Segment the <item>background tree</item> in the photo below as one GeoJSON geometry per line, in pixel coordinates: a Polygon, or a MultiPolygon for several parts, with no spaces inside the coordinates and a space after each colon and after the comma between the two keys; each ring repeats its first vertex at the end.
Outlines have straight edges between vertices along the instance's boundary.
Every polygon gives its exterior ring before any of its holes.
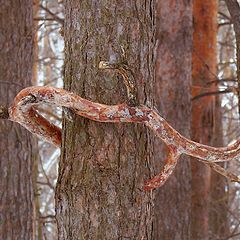
{"type": "MultiPolygon", "coordinates": [[[[183,1],[175,0],[173,1],[157,1],[156,32],[157,43],[158,43],[155,69],[156,73],[156,79],[152,83],[155,89],[154,96],[154,106],[156,106],[162,116],[176,129],[186,137],[190,137],[191,100],[190,90],[191,84],[191,70],[192,24],[192,6],[191,1],[183,1]]],[[[191,208],[191,170],[188,156],[184,156],[179,163],[176,168],[173,176],[167,181],[165,185],[156,191],[155,207],[154,214],[154,235],[153,239],[189,239],[191,220],[190,216],[191,208]]],[[[154,153],[151,162],[156,165],[157,173],[163,165],[166,155],[166,150],[161,141],[157,139],[154,142],[154,153]]]]}
{"type": "MultiPolygon", "coordinates": [[[[46,85],[62,87],[63,83],[62,76],[63,52],[64,45],[62,36],[60,34],[63,21],[63,4],[56,0],[49,1],[43,0],[35,0],[35,7],[34,22],[38,27],[38,33],[35,37],[35,49],[34,85],[46,85]]],[[[60,149],[44,141],[39,140],[39,158],[35,166],[35,170],[37,174],[37,183],[35,187],[36,195],[37,233],[37,239],[50,239],[52,240],[57,239],[57,229],[55,215],[55,188],[58,172],[58,166],[60,151],[60,149]]],[[[61,109],[57,109],[47,105],[42,105],[37,108],[43,115],[50,118],[53,123],[59,126],[61,125],[61,117],[62,113],[61,109]]]]}
{"type": "MultiPolygon", "coordinates": [[[[0,121],[0,148],[1,152],[0,157],[0,187],[1,191],[0,204],[0,239],[33,239],[34,212],[33,175],[33,167],[35,143],[32,139],[31,134],[17,124],[10,122],[0,121]]],[[[32,0],[17,1],[11,0],[7,1],[1,0],[0,3],[1,6],[0,11],[0,56],[0,103],[9,105],[18,92],[25,87],[30,86],[31,82],[33,61],[33,31],[32,0]]]]}
{"type": "MultiPolygon", "coordinates": [[[[217,68],[217,47],[216,43],[217,39],[217,0],[205,1],[194,1],[193,7],[194,23],[194,33],[193,62],[193,79],[192,94],[193,98],[192,117],[192,140],[209,145],[222,146],[221,135],[218,134],[221,133],[221,120],[216,113],[220,109],[216,107],[217,96],[213,95],[198,98],[202,93],[217,90],[216,84],[210,84],[216,80],[217,68]],[[219,143],[215,143],[217,139],[219,143]]],[[[210,191],[216,191],[217,176],[216,175],[211,189],[211,171],[209,167],[205,166],[198,162],[192,161],[192,215],[192,222],[191,237],[194,239],[209,239],[209,217],[210,191]]],[[[221,188],[223,184],[219,184],[217,188],[221,188]]]]}

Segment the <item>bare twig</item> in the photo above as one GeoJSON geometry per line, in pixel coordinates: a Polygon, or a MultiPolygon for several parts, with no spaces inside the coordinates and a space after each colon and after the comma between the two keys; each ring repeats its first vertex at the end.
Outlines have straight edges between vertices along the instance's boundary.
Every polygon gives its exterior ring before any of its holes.
{"type": "Polygon", "coordinates": [[[231,89],[230,88],[220,91],[213,91],[202,93],[192,98],[192,101],[200,99],[200,98],[214,95],[218,95],[232,92],[236,92],[231,88],[231,89]]]}
{"type": "Polygon", "coordinates": [[[235,83],[238,81],[234,78],[225,78],[223,79],[218,79],[207,82],[207,85],[216,84],[222,83],[223,82],[230,82],[235,83]]]}
{"type": "Polygon", "coordinates": [[[231,19],[229,16],[222,12],[218,12],[219,15],[226,19],[230,21],[231,19]]]}
{"type": "Polygon", "coordinates": [[[239,4],[237,0],[225,0],[225,2],[226,4],[231,17],[231,21],[233,24],[233,26],[235,34],[236,41],[237,55],[237,71],[238,89],[238,106],[239,118],[240,116],[240,8],[239,4]]]}
{"type": "Polygon", "coordinates": [[[43,166],[42,160],[40,157],[40,164],[42,172],[47,182],[47,184],[51,189],[55,191],[55,189],[51,182],[50,181],[48,176],[46,172],[45,171],[44,167],[43,166]]]}
{"type": "Polygon", "coordinates": [[[64,20],[59,17],[54,13],[47,8],[45,7],[41,4],[39,6],[50,15],[51,15],[53,19],[62,25],[64,24],[64,20]]]}
{"type": "Polygon", "coordinates": [[[39,216],[39,218],[44,219],[50,218],[55,219],[56,219],[56,215],[48,215],[44,216],[39,216]]]}
{"type": "Polygon", "coordinates": [[[37,21],[57,21],[53,18],[47,17],[49,18],[45,17],[36,17],[32,20],[37,21]]]}
{"type": "Polygon", "coordinates": [[[219,22],[218,27],[226,26],[227,25],[231,25],[233,23],[230,21],[225,21],[227,22],[220,23],[219,22]]]}

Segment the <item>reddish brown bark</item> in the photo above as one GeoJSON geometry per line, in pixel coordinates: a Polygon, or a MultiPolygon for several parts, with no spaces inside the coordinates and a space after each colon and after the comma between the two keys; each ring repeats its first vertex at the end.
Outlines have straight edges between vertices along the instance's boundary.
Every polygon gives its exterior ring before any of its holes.
{"type": "Polygon", "coordinates": [[[237,88],[238,102],[238,106],[239,116],[240,114],[240,6],[238,1],[236,0],[225,0],[225,2],[231,17],[231,21],[233,24],[234,31],[235,35],[236,43],[236,56],[237,64],[236,62],[237,72],[236,70],[237,75],[238,89],[237,88]]]}
{"type": "MultiPolygon", "coordinates": [[[[225,178],[220,175],[215,173],[216,172],[211,172],[210,198],[209,215],[209,234],[210,232],[209,239],[218,239],[226,237],[226,238],[230,236],[230,229],[229,218],[228,213],[229,215],[229,194],[226,190],[226,187],[229,186],[225,178]]],[[[222,146],[223,144],[222,114],[221,101],[217,96],[215,107],[215,115],[214,113],[215,118],[214,135],[213,142],[214,146],[222,146]]],[[[224,166],[224,163],[221,165],[224,166]]]]}
{"type": "MultiPolygon", "coordinates": [[[[143,125],[98,123],[75,116],[73,116],[73,122],[64,120],[62,151],[56,197],[59,232],[60,239],[133,239],[150,238],[152,233],[152,195],[141,190],[144,181],[150,177],[150,168],[149,164],[152,146],[150,142],[150,134],[143,125]]],[[[151,102],[151,91],[152,85],[151,80],[153,73],[154,28],[155,1],[134,1],[124,0],[120,1],[112,0],[107,1],[89,0],[80,1],[68,0],[65,4],[65,13],[64,30],[66,47],[65,48],[65,88],[79,94],[80,96],[100,103],[113,104],[124,102],[125,97],[125,88],[120,78],[110,73],[99,71],[98,66],[100,60],[120,61],[122,45],[126,53],[128,62],[136,77],[140,103],[151,102]]]]}
{"type": "MultiPolygon", "coordinates": [[[[157,39],[156,78],[153,84],[155,89],[154,104],[157,108],[162,116],[176,129],[186,137],[190,137],[190,113],[191,103],[190,99],[191,71],[191,57],[192,35],[192,7],[191,1],[173,0],[169,1],[157,1],[157,12],[156,25],[157,39]]],[[[174,174],[156,194],[155,207],[154,234],[153,239],[189,239],[190,226],[191,196],[191,189],[190,182],[191,178],[189,161],[185,155],[177,165],[174,174]]],[[[157,171],[163,167],[166,156],[167,158],[166,150],[160,142],[161,141],[155,140],[153,159],[151,162],[155,162],[157,171]]]]}
{"type": "MultiPolygon", "coordinates": [[[[33,154],[34,145],[31,135],[24,129],[14,122],[1,121],[0,124],[0,187],[1,191],[0,204],[0,239],[33,239],[33,224],[34,220],[33,211],[33,201],[34,197],[32,180],[33,154]]],[[[18,92],[23,88],[31,85],[32,68],[33,60],[33,43],[32,0],[26,0],[20,1],[10,0],[6,1],[0,0],[0,56],[0,100],[1,104],[9,105],[18,92]]]]}
{"type": "MultiPolygon", "coordinates": [[[[217,23],[217,1],[215,0],[206,1],[196,0],[193,5],[194,27],[193,67],[193,81],[192,96],[195,97],[203,92],[206,92],[217,89],[214,85],[208,85],[207,83],[215,79],[216,67],[217,64],[216,59],[216,45],[217,23]]],[[[209,239],[209,222],[208,218],[209,216],[209,202],[210,180],[211,172],[210,168],[204,166],[200,163],[196,162],[192,162],[192,189],[193,193],[192,198],[192,227],[191,235],[192,239],[209,239]]],[[[214,129],[214,121],[214,115],[215,95],[197,99],[193,101],[192,112],[192,136],[193,140],[206,144],[213,145],[214,129]]]]}

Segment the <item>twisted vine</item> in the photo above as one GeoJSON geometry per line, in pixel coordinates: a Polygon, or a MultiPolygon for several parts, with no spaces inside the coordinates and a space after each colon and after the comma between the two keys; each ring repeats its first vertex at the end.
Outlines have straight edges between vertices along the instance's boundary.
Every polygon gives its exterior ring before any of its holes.
{"type": "Polygon", "coordinates": [[[12,104],[9,108],[5,107],[0,107],[0,118],[7,119],[18,123],[40,138],[49,142],[57,146],[61,146],[61,129],[50,122],[45,118],[36,110],[35,106],[44,103],[67,108],[79,115],[98,122],[116,122],[143,123],[149,128],[167,145],[169,152],[164,166],[160,173],[153,178],[147,181],[144,186],[144,190],[150,190],[162,186],[173,172],[181,155],[184,154],[198,158],[198,160],[210,166],[211,168],[232,181],[240,182],[240,178],[232,173],[219,166],[214,162],[223,162],[240,158],[240,140],[233,144],[227,147],[217,148],[198,143],[184,137],[168,124],[166,120],[160,116],[157,111],[146,106],[138,104],[137,94],[135,80],[132,72],[126,64],[111,64],[107,62],[100,62],[99,68],[104,69],[113,69],[122,75],[126,86],[128,99],[126,103],[115,105],[106,105],[97,103],[84,99],[73,93],[63,89],[45,86],[43,87],[29,87],[22,90],[15,98],[12,104]]]}

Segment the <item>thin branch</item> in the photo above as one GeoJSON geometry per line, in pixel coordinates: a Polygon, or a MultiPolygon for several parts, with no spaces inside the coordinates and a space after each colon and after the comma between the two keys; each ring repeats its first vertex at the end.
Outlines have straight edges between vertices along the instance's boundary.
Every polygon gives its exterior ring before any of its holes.
{"type": "Polygon", "coordinates": [[[218,79],[218,76],[211,70],[209,66],[206,62],[201,56],[194,48],[193,51],[198,58],[200,62],[201,61],[204,67],[206,68],[210,75],[212,75],[214,79],[218,79]]]}
{"type": "Polygon", "coordinates": [[[50,181],[48,176],[46,172],[45,171],[44,167],[43,166],[42,160],[40,157],[40,164],[42,171],[43,174],[47,182],[47,184],[51,189],[55,191],[55,189],[51,182],[50,181]]]}
{"type": "Polygon", "coordinates": [[[229,236],[226,238],[224,239],[228,240],[226,239],[232,239],[232,238],[240,235],[240,232],[233,234],[229,236]]]}
{"type": "Polygon", "coordinates": [[[226,26],[227,25],[231,25],[233,23],[231,21],[227,21],[225,22],[220,23],[219,22],[218,27],[226,26]]]}
{"type": "Polygon", "coordinates": [[[53,18],[51,18],[49,17],[50,18],[45,17],[36,17],[32,20],[37,21],[57,21],[53,18]]]}
{"type": "Polygon", "coordinates": [[[231,19],[229,16],[222,12],[218,12],[219,15],[228,20],[232,20],[231,19]]]}
{"type": "Polygon", "coordinates": [[[44,216],[39,216],[39,218],[44,219],[50,218],[55,219],[56,219],[56,215],[48,215],[44,216]]]}
{"type": "Polygon", "coordinates": [[[238,105],[239,119],[240,117],[240,8],[239,4],[237,0],[225,0],[225,2],[226,4],[231,17],[231,21],[232,21],[235,34],[236,42],[236,46],[237,50],[236,54],[237,62],[237,71],[238,89],[237,93],[238,95],[238,105]]]}
{"type": "Polygon", "coordinates": [[[39,58],[35,61],[37,62],[41,62],[47,60],[65,60],[62,58],[57,57],[45,56],[47,57],[39,58]]]}
{"type": "Polygon", "coordinates": [[[192,98],[192,102],[193,101],[200,99],[200,98],[214,95],[218,95],[232,92],[236,92],[232,89],[228,89],[230,88],[220,91],[213,91],[202,93],[198,95],[196,95],[196,96],[192,98]]]}
{"type": "Polygon", "coordinates": [[[237,0],[225,0],[225,2],[226,4],[231,17],[231,21],[232,21],[234,26],[235,34],[238,35],[240,34],[240,7],[237,0]]]}
{"type": "Polygon", "coordinates": [[[62,26],[64,24],[64,20],[59,17],[54,13],[52,11],[45,7],[41,4],[39,5],[40,7],[41,8],[54,18],[54,20],[61,24],[62,26]]]}
{"type": "Polygon", "coordinates": [[[235,175],[231,172],[225,169],[219,165],[215,163],[213,163],[202,161],[203,163],[207,165],[215,171],[229,179],[231,179],[232,182],[239,182],[239,177],[235,175]]]}
{"type": "Polygon", "coordinates": [[[224,82],[231,82],[235,83],[238,81],[234,78],[226,78],[224,79],[218,79],[207,82],[207,85],[216,84],[218,84],[224,82]]]}

